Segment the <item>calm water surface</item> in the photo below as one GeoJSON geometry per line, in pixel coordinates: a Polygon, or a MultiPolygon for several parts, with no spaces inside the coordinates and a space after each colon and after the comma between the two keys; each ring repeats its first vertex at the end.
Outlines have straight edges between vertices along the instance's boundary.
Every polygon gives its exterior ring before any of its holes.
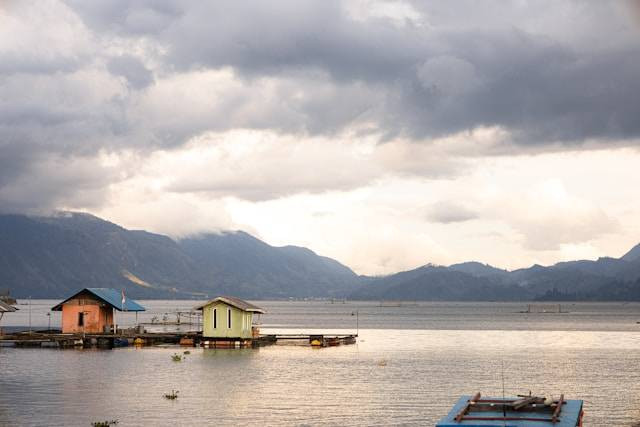
{"type": "MultiPolygon", "coordinates": [[[[223,425],[433,425],[462,394],[502,395],[502,365],[507,395],[528,392],[585,399],[587,426],[629,426],[640,420],[640,310],[638,304],[586,304],[562,305],[564,313],[525,314],[526,304],[496,303],[425,303],[388,307],[372,302],[337,304],[319,302],[259,302],[269,313],[261,318],[264,332],[286,332],[320,330],[351,332],[359,328],[360,339],[357,345],[320,349],[275,346],[252,350],[191,349],[184,362],[174,363],[170,357],[178,348],[128,348],[112,350],[57,350],[0,348],[0,425],[89,425],[94,420],[118,419],[119,426],[216,424],[223,425]],[[179,389],[179,399],[167,402],[161,395],[179,389]]],[[[141,321],[195,305],[193,301],[143,301],[149,311],[139,317],[141,321]]],[[[31,327],[47,327],[47,311],[56,301],[31,301],[31,327]]],[[[20,305],[20,312],[5,316],[3,325],[28,326],[28,306],[20,305]]],[[[119,317],[120,324],[134,323],[134,314],[127,313],[119,317]]],[[[51,319],[52,327],[60,323],[57,312],[51,319]]]]}

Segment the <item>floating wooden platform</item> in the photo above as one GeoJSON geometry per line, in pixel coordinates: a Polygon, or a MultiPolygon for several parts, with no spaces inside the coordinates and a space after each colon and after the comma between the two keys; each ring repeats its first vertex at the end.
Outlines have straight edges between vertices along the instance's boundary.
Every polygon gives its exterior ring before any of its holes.
{"type": "Polygon", "coordinates": [[[23,332],[13,334],[0,336],[0,347],[11,347],[32,348],[36,347],[49,348],[74,348],[78,347],[83,348],[109,348],[122,347],[135,344],[142,345],[179,344],[181,339],[187,337],[195,341],[198,337],[198,333],[182,333],[178,334],[170,333],[147,333],[125,334],[73,334],[51,333],[23,332]]]}
{"type": "Polygon", "coordinates": [[[515,398],[482,398],[479,392],[472,396],[462,396],[447,415],[437,423],[435,427],[454,427],[461,426],[486,427],[502,427],[506,425],[513,427],[542,427],[546,425],[557,427],[582,427],[583,411],[583,400],[567,400],[562,393],[559,399],[553,399],[529,395],[520,395],[515,398]]]}
{"type": "Polygon", "coordinates": [[[316,334],[279,334],[275,335],[269,335],[261,336],[261,339],[264,338],[271,340],[275,345],[299,345],[317,347],[326,347],[350,344],[355,344],[357,339],[357,334],[334,335],[316,334]]]}
{"type": "Polygon", "coordinates": [[[54,333],[23,332],[0,336],[0,347],[41,348],[103,348],[108,349],[132,345],[143,346],[166,345],[178,345],[190,347],[202,346],[208,348],[254,348],[269,345],[294,345],[318,347],[326,347],[350,344],[356,343],[357,335],[292,334],[282,334],[262,335],[250,339],[230,338],[211,338],[203,337],[201,332],[151,333],[99,334],[70,334],[54,333]]]}

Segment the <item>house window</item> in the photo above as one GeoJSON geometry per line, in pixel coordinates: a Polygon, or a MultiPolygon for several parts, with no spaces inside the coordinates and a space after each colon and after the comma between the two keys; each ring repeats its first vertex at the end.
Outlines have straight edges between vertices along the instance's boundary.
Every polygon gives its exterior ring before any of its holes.
{"type": "Polygon", "coordinates": [[[78,326],[84,326],[84,312],[79,312],[78,315],[78,326]]]}
{"type": "Polygon", "coordinates": [[[232,313],[230,308],[227,308],[227,320],[228,328],[230,329],[232,328],[231,317],[232,313]]]}
{"type": "Polygon", "coordinates": [[[217,329],[217,309],[213,309],[213,328],[216,329],[217,329]]]}

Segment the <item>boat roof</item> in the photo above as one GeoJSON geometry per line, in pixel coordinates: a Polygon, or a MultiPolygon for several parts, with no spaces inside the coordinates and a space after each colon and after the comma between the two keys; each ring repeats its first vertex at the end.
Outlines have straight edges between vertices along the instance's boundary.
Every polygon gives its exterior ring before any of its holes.
{"type": "Polygon", "coordinates": [[[61,311],[63,304],[72,299],[85,292],[92,294],[100,300],[108,304],[118,311],[131,311],[136,312],[141,311],[145,311],[145,308],[130,298],[126,297],[123,305],[122,300],[122,294],[121,292],[111,288],[84,288],[75,294],[55,306],[50,310],[55,311],[61,311]]]}
{"type": "Polygon", "coordinates": [[[205,303],[200,305],[195,308],[197,310],[201,310],[205,307],[212,304],[221,302],[230,305],[239,309],[243,311],[249,312],[260,313],[266,313],[263,309],[239,298],[228,296],[219,296],[215,298],[210,300],[205,303]]]}
{"type": "Polygon", "coordinates": [[[0,301],[0,313],[9,312],[14,312],[18,310],[18,309],[8,304],[1,300],[0,301]]]}
{"type": "Polygon", "coordinates": [[[466,395],[460,397],[449,413],[437,423],[435,427],[541,427],[545,426],[562,427],[578,427],[583,405],[583,400],[565,400],[561,397],[563,403],[555,422],[552,421],[554,410],[557,405],[558,401],[554,401],[555,406],[547,407],[539,403],[527,405],[517,411],[511,407],[516,403],[524,401],[528,397],[508,398],[495,398],[489,397],[478,399],[479,395],[473,396],[466,395]],[[510,408],[503,413],[503,403],[510,408]],[[460,413],[464,414],[460,419],[460,413]]]}

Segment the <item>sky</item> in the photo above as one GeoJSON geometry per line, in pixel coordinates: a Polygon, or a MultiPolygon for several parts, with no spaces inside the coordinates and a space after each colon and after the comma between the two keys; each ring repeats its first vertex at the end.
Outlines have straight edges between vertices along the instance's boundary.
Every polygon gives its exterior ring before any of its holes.
{"type": "Polygon", "coordinates": [[[178,238],[206,232],[245,230],[273,245],[300,245],[334,258],[362,274],[386,274],[430,263],[446,265],[472,260],[510,269],[568,260],[620,256],[640,241],[640,6],[638,1],[389,1],[123,1],[5,1],[0,1],[0,212],[38,214],[67,210],[88,212],[130,228],[149,230],[178,238]]]}

